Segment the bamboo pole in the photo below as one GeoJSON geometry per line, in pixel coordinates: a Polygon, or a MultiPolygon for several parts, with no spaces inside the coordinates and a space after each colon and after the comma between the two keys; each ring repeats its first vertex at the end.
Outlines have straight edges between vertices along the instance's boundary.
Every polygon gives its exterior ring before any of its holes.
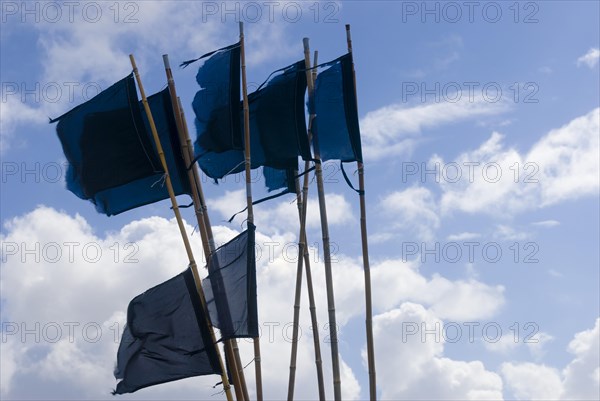
{"type": "MultiPolygon", "coordinates": [[[[313,336],[319,395],[319,401],[325,401],[325,396],[322,363],[314,294],[310,261],[305,228],[308,198],[309,175],[305,173],[304,177],[302,190],[300,190],[299,178],[296,178],[296,191],[299,215],[300,227],[298,260],[294,312],[294,320],[289,382],[288,387],[288,401],[293,400],[294,394],[298,338],[298,333],[300,301],[303,261],[305,266],[306,272],[311,322],[313,329],[313,336]]],[[[308,135],[310,141],[312,119],[310,119],[308,126],[308,135]]],[[[310,162],[306,161],[304,171],[306,172],[310,167],[310,162]]],[[[314,65],[317,66],[317,57],[318,53],[315,50],[314,65]]],[[[312,74],[312,78],[313,85],[316,74],[312,74]]]]}
{"type": "MultiPolygon", "coordinates": [[[[164,54],[163,58],[174,115],[181,146],[182,155],[186,166],[190,166],[193,159],[188,148],[188,144],[184,128],[182,110],[178,99],[168,55],[164,54]]],[[[210,261],[210,256],[214,250],[214,241],[212,241],[212,248],[207,231],[207,221],[204,216],[205,211],[200,202],[201,183],[195,179],[197,177],[194,173],[194,169],[188,169],[187,173],[192,194],[193,204],[201,238],[204,252],[207,263],[210,261]]],[[[250,401],[244,398],[239,375],[237,367],[238,363],[235,358],[231,340],[225,341],[225,354],[231,370],[236,397],[237,401],[250,401]]]]}
{"type": "MultiPolygon", "coordinates": [[[[249,106],[248,101],[246,71],[245,58],[245,48],[243,22],[239,21],[240,41],[241,67],[243,102],[244,126],[244,143],[246,187],[247,211],[248,224],[253,224],[254,220],[251,185],[251,159],[250,136],[249,106]]],[[[256,383],[257,401],[263,401],[262,376],[261,363],[260,340],[259,336],[253,339],[254,346],[255,366],[256,383]]]]}
{"type": "Polygon", "coordinates": [[[222,357],[217,344],[213,328],[209,320],[204,293],[201,285],[201,281],[191,247],[174,193],[164,153],[148,103],[135,61],[134,57],[131,53],[129,57],[142,99],[142,103],[146,113],[162,166],[165,172],[165,181],[174,212],[186,251],[196,286],[197,292],[204,312],[207,325],[210,330],[211,336],[219,361],[222,373],[221,376],[226,396],[228,401],[233,401],[226,371],[223,362],[222,357]]]}
{"type": "MultiPolygon", "coordinates": [[[[372,323],[372,306],[371,285],[370,266],[368,250],[365,192],[364,171],[364,166],[362,161],[357,161],[357,166],[359,181],[360,224],[361,230],[361,238],[363,259],[365,290],[366,318],[367,353],[369,377],[370,400],[375,401],[377,396],[376,387],[376,375],[373,332],[372,323]]],[[[352,42],[350,28],[350,24],[345,24],[348,53],[352,53],[352,42]]],[[[355,91],[354,96],[357,104],[356,81],[356,77],[354,67],[354,62],[352,62],[352,69],[355,91]]]]}
{"type": "MultiPolygon", "coordinates": [[[[199,206],[203,211],[204,224],[207,232],[209,246],[212,254],[216,248],[211,225],[200,180],[200,173],[195,163],[192,169],[194,175],[194,179],[197,184],[197,190],[199,201],[199,206]]],[[[236,369],[240,382],[241,390],[243,397],[246,401],[250,400],[244,373],[238,346],[236,339],[232,339],[225,342],[226,351],[230,347],[233,353],[233,357],[235,361],[235,366],[230,364],[231,368],[236,369]]],[[[185,115],[179,97],[178,102],[181,115],[182,123],[185,136],[186,146],[189,153],[190,160],[193,160],[193,147],[189,133],[185,115]]],[[[232,371],[232,375],[235,377],[236,373],[232,371]]]]}
{"type": "MultiPolygon", "coordinates": [[[[333,384],[334,390],[334,401],[341,401],[341,384],[337,330],[333,284],[330,244],[324,188],[319,144],[318,139],[318,135],[313,134],[312,138],[315,161],[315,172],[317,184],[322,235],[324,259],[329,325],[331,353],[332,357],[333,384]]],[[[305,64],[307,71],[309,102],[313,95],[314,89],[310,74],[310,60],[309,39],[304,37],[303,42],[305,58],[305,64]]]]}
{"type": "MultiPolygon", "coordinates": [[[[325,389],[324,384],[322,360],[319,335],[315,301],[309,251],[308,253],[308,246],[305,250],[305,258],[307,282],[309,301],[309,307],[311,318],[311,322],[313,329],[313,338],[315,353],[315,362],[316,366],[319,392],[319,397],[321,401],[325,400],[325,389]]],[[[305,176],[303,186],[303,197],[304,201],[303,206],[303,215],[306,216],[308,203],[308,192],[309,180],[308,176],[305,176]]],[[[318,64],[318,51],[315,50],[314,55],[312,78],[313,87],[317,74],[316,67],[318,64]]],[[[310,141],[313,133],[309,130],[309,139],[310,141]]],[[[305,164],[305,170],[310,165],[307,161],[305,164]]],[[[313,122],[310,120],[309,125],[313,122]]]]}
{"type": "Polygon", "coordinates": [[[304,250],[306,245],[305,224],[306,220],[302,213],[302,196],[300,188],[299,179],[296,177],[295,182],[298,210],[300,223],[300,229],[298,245],[298,256],[295,291],[293,313],[293,322],[292,345],[290,361],[290,368],[288,386],[288,401],[292,401],[294,393],[296,365],[298,342],[299,312],[300,312],[301,292],[304,254],[304,250]]]}

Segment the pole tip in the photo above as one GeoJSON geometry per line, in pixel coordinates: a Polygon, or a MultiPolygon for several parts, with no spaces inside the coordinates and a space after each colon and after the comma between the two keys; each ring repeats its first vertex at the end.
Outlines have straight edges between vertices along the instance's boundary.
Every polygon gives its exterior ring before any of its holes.
{"type": "Polygon", "coordinates": [[[239,21],[239,27],[240,35],[243,35],[243,21],[239,21]]]}
{"type": "Polygon", "coordinates": [[[309,43],[309,39],[308,37],[304,37],[303,39],[303,43],[304,47],[308,47],[309,43]]]}
{"type": "Polygon", "coordinates": [[[350,29],[350,24],[345,24],[345,27],[348,32],[350,29]]]}
{"type": "Polygon", "coordinates": [[[170,69],[171,69],[170,64],[170,62],[167,54],[165,54],[161,57],[163,57],[163,61],[165,66],[165,68],[170,69]]]}

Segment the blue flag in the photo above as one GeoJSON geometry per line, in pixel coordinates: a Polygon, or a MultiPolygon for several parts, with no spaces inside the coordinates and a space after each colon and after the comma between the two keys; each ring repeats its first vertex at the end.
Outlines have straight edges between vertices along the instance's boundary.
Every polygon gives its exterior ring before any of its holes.
{"type": "Polygon", "coordinates": [[[321,155],[321,160],[339,160],[343,162],[362,161],[362,154],[360,133],[356,99],[354,78],[352,70],[352,55],[349,53],[327,64],[329,68],[318,75],[316,82],[314,96],[314,111],[316,116],[313,122],[312,131],[317,137],[321,155]]]}
{"type": "MultiPolygon", "coordinates": [[[[208,152],[214,152],[219,153],[234,149],[243,149],[243,138],[241,124],[239,119],[240,107],[239,103],[240,97],[240,43],[235,44],[200,57],[197,61],[210,55],[199,69],[196,78],[198,84],[201,88],[195,95],[192,105],[196,117],[195,122],[197,133],[197,139],[195,143],[195,153],[200,156],[208,152]]],[[[197,60],[183,63],[187,65],[197,60]]]]}
{"type": "MultiPolygon", "coordinates": [[[[304,107],[304,98],[306,90],[306,76],[303,68],[304,62],[300,61],[285,68],[265,85],[249,95],[251,164],[253,169],[263,166],[283,170],[283,175],[288,176],[287,170],[296,170],[298,155],[307,160],[311,159],[310,148],[307,140],[304,107]]],[[[224,129],[211,131],[207,128],[223,126],[223,106],[220,102],[213,102],[210,91],[202,96],[206,89],[202,89],[197,93],[193,104],[196,115],[197,138],[195,142],[195,155],[203,172],[213,179],[220,179],[229,174],[237,173],[244,170],[243,135],[243,115],[242,104],[238,98],[229,95],[231,102],[226,109],[238,111],[239,130],[231,135],[232,130],[224,129]],[[240,138],[242,146],[238,147],[230,138],[240,138]],[[219,134],[221,138],[214,138],[215,133],[219,134]]],[[[233,54],[233,49],[227,47],[228,51],[218,51],[199,68],[198,77],[202,77],[203,82],[219,82],[219,86],[230,88],[239,84],[239,74],[234,77],[227,69],[233,64],[232,59],[240,55],[233,54]],[[231,79],[230,86],[222,83],[227,79],[231,79]]],[[[284,186],[275,187],[277,180],[268,182],[270,191],[284,186]]],[[[233,123],[227,126],[234,128],[233,123]]],[[[225,97],[222,92],[220,99],[225,97]]]]}
{"type": "MultiPolygon", "coordinates": [[[[57,122],[57,133],[69,164],[66,179],[68,189],[82,199],[90,200],[99,212],[110,216],[168,198],[168,193],[164,183],[164,173],[142,104],[138,101],[133,75],[129,75],[98,95],[51,122],[57,122]]],[[[165,155],[176,195],[191,193],[184,162],[182,156],[169,94],[167,89],[149,97],[148,101],[165,155]]]]}
{"type": "Polygon", "coordinates": [[[233,338],[249,338],[258,337],[258,323],[255,255],[255,227],[250,223],[248,229],[212,253],[208,265],[209,276],[203,280],[203,287],[212,324],[221,330],[221,341],[233,338]]]}
{"type": "Polygon", "coordinates": [[[199,300],[191,270],[188,270],[134,298],[129,304],[127,312],[127,324],[124,330],[117,354],[117,363],[114,374],[119,381],[113,394],[131,393],[143,388],[162,383],[200,375],[221,374],[220,362],[210,333],[205,314],[199,300]]]}

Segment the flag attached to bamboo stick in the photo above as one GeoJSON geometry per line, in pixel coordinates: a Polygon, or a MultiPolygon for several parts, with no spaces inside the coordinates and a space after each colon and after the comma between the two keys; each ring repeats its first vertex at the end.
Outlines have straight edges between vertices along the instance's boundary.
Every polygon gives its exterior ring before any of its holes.
{"type": "Polygon", "coordinates": [[[206,54],[195,60],[188,61],[182,64],[186,66],[198,60],[206,58],[203,65],[199,68],[196,78],[198,84],[201,88],[195,95],[192,105],[196,116],[195,123],[198,136],[195,145],[196,153],[201,155],[207,152],[222,152],[234,149],[243,149],[243,141],[241,133],[241,123],[239,119],[240,108],[239,104],[240,96],[240,42],[206,54]]]}
{"type": "Polygon", "coordinates": [[[317,136],[322,160],[339,160],[343,162],[362,161],[362,151],[357,108],[355,96],[355,86],[352,68],[352,54],[349,53],[333,61],[324,65],[329,67],[318,74],[315,86],[314,99],[314,105],[309,105],[316,116],[313,122],[312,130],[317,136]]]}
{"type": "Polygon", "coordinates": [[[212,253],[208,265],[209,275],[202,281],[212,325],[220,329],[222,341],[234,338],[253,338],[259,336],[258,327],[255,255],[255,227],[250,223],[248,229],[212,253]]]}
{"type": "MultiPolygon", "coordinates": [[[[108,215],[115,215],[131,209],[168,198],[167,188],[163,186],[164,174],[151,133],[146,115],[142,113],[142,104],[138,100],[133,75],[129,75],[88,101],[50,122],[57,122],[57,133],[69,164],[66,179],[68,189],[79,197],[93,202],[98,212],[108,215]]],[[[165,154],[176,195],[191,193],[183,159],[179,150],[179,142],[168,89],[147,98],[165,154]]]]}
{"type": "MultiPolygon", "coordinates": [[[[197,80],[201,87],[195,97],[193,105],[196,116],[197,137],[195,141],[195,156],[202,170],[211,178],[220,179],[227,175],[243,171],[244,163],[242,123],[243,119],[242,105],[239,99],[239,74],[231,74],[232,59],[240,55],[233,52],[235,47],[231,46],[220,50],[210,56],[198,70],[197,80]],[[218,87],[229,89],[227,97],[224,90],[219,96],[213,96],[208,83],[218,83],[218,87]],[[232,120],[224,124],[225,116],[233,118],[233,110],[237,110],[237,126],[232,120]],[[223,105],[224,99],[229,99],[231,104],[223,105]],[[233,88],[237,88],[237,98],[235,97],[233,88]],[[221,129],[212,129],[212,127],[225,127],[221,129]]],[[[306,133],[306,126],[304,108],[304,97],[306,90],[306,78],[302,61],[276,71],[277,75],[248,96],[249,100],[252,168],[266,166],[276,169],[297,169],[297,159],[299,155],[307,160],[311,159],[310,150],[306,133]]]]}
{"type": "Polygon", "coordinates": [[[114,374],[119,381],[114,394],[130,393],[149,386],[195,376],[221,373],[221,369],[204,312],[198,297],[192,272],[188,267],[186,271],[134,298],[129,304],[127,314],[127,324],[123,333],[117,356],[117,364],[114,374]]]}

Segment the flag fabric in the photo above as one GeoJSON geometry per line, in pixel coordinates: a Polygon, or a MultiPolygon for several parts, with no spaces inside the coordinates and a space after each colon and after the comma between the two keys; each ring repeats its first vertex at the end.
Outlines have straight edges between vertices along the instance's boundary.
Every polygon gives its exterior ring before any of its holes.
{"type": "MultiPolygon", "coordinates": [[[[300,61],[283,69],[282,73],[270,79],[264,88],[260,88],[249,95],[250,108],[251,134],[260,140],[259,152],[251,158],[257,158],[257,164],[282,169],[297,166],[297,159],[299,155],[305,160],[312,160],[308,141],[305,117],[304,101],[307,85],[304,61],[300,61]]],[[[254,143],[251,144],[253,150],[254,143]]]]}
{"type": "Polygon", "coordinates": [[[284,170],[282,169],[278,169],[267,167],[263,167],[263,175],[265,179],[265,184],[269,192],[284,188],[287,193],[295,193],[296,189],[295,182],[297,170],[288,168],[284,170]]]}
{"type": "Polygon", "coordinates": [[[241,69],[240,52],[240,42],[207,54],[196,60],[184,63],[185,65],[204,58],[210,56],[199,69],[196,78],[197,82],[201,88],[195,95],[192,105],[196,116],[195,123],[198,135],[195,144],[196,153],[201,156],[207,152],[222,152],[234,149],[243,149],[243,140],[239,116],[240,110],[239,102],[240,98],[240,73],[241,69]]]}
{"type": "MultiPolygon", "coordinates": [[[[303,67],[303,62],[298,62],[280,70],[281,72],[248,96],[250,120],[250,133],[251,163],[253,169],[262,166],[267,166],[276,169],[297,169],[297,159],[299,155],[306,160],[311,160],[310,148],[307,140],[304,107],[304,97],[306,90],[306,76],[303,67]]],[[[231,109],[237,108],[238,114],[239,130],[232,136],[241,140],[242,148],[237,147],[237,142],[229,140],[230,130],[214,131],[222,136],[220,140],[215,139],[203,127],[218,126],[221,114],[215,107],[213,102],[201,102],[201,93],[206,90],[200,89],[194,101],[194,108],[198,121],[209,115],[213,115],[213,122],[207,122],[200,125],[197,121],[197,138],[195,142],[195,155],[203,172],[213,179],[220,179],[229,174],[237,173],[244,170],[243,133],[243,115],[242,102],[231,96],[231,109]],[[221,146],[227,143],[230,146],[221,146]]],[[[221,82],[226,74],[213,68],[210,62],[218,53],[208,60],[200,67],[198,75],[209,81],[209,71],[214,74],[213,82],[221,82]]]]}
{"type": "Polygon", "coordinates": [[[316,116],[313,122],[312,131],[317,137],[322,161],[335,159],[343,162],[362,161],[362,154],[354,78],[352,68],[352,54],[349,53],[327,64],[329,68],[318,74],[315,86],[314,101],[309,107],[314,109],[316,116]]]}
{"type": "Polygon", "coordinates": [[[127,314],[127,324],[123,333],[117,356],[117,363],[114,374],[119,381],[113,394],[131,393],[143,388],[162,383],[200,375],[221,374],[221,368],[215,347],[212,341],[205,314],[199,300],[191,270],[186,271],[134,298],[129,304],[127,314]]]}
{"type": "MultiPolygon", "coordinates": [[[[68,189],[79,197],[94,202],[97,211],[110,216],[141,206],[168,198],[168,192],[163,184],[164,173],[142,104],[138,102],[134,78],[131,74],[90,100],[50,122],[58,122],[56,130],[69,164],[66,179],[68,189]]],[[[191,193],[184,162],[180,151],[180,147],[168,89],[149,97],[148,101],[165,155],[176,195],[191,193]]]]}
{"type": "MultiPolygon", "coordinates": [[[[186,167],[181,150],[181,146],[173,113],[170,93],[168,88],[147,98],[163,150],[175,195],[187,194],[192,195],[186,167]]],[[[109,215],[114,215],[148,204],[170,198],[164,180],[164,173],[159,172],[118,187],[110,188],[96,194],[95,198],[96,208],[99,212],[109,215]]],[[[147,134],[151,137],[151,131],[147,117],[144,112],[143,119],[147,134]]],[[[157,155],[157,150],[152,138],[152,151],[157,155]]],[[[139,107],[143,112],[143,106],[140,101],[139,107]]]]}
{"type": "Polygon", "coordinates": [[[212,253],[208,265],[209,274],[203,281],[203,287],[209,312],[213,326],[219,328],[221,333],[221,340],[227,340],[233,338],[251,338],[258,337],[258,325],[255,253],[255,226],[248,224],[248,229],[212,253]]]}

